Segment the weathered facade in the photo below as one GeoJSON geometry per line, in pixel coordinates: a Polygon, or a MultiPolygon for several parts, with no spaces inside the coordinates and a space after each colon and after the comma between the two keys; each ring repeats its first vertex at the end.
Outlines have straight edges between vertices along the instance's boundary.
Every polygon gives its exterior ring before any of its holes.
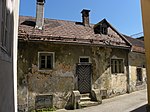
{"type": "MultiPolygon", "coordinates": [[[[135,57],[131,52],[132,44],[125,36],[121,34],[106,21],[105,19],[96,24],[90,24],[89,19],[89,10],[82,10],[82,22],[76,22],[59,20],[47,19],[42,20],[42,15],[35,18],[31,17],[20,17],[19,26],[19,34],[18,57],[18,106],[19,110],[32,110],[38,108],[42,105],[39,102],[39,98],[43,95],[44,97],[49,95],[51,98],[47,100],[49,100],[49,104],[56,108],[67,108],[73,106],[73,108],[79,107],[79,103],[83,101],[82,96],[89,94],[91,99],[101,103],[101,97],[106,98],[130,92],[131,88],[130,72],[130,64],[134,64],[134,60],[131,59],[135,57]],[[38,19],[45,23],[37,23],[38,19]],[[72,102],[76,102],[73,105],[72,102]],[[133,61],[130,63],[129,61],[133,61]]],[[[36,5],[44,5],[44,1],[41,3],[36,5]]],[[[38,10],[43,11],[43,8],[38,8],[38,10]]]]}
{"type": "Polygon", "coordinates": [[[108,92],[108,96],[123,94],[127,92],[127,75],[126,69],[125,71],[125,73],[117,75],[113,74],[111,74],[110,65],[110,59],[113,58],[120,58],[124,59],[125,64],[125,70],[127,65],[127,51],[116,49],[102,47],[92,46],[88,46],[66,45],[54,44],[46,42],[45,43],[41,42],[21,42],[19,43],[18,70],[18,83],[19,81],[18,98],[23,101],[19,103],[31,102],[27,105],[33,106],[34,108],[35,103],[35,99],[36,95],[43,94],[50,94],[54,95],[54,105],[58,108],[63,108],[66,106],[68,99],[70,96],[72,91],[74,90],[78,90],[78,77],[76,73],[77,65],[79,62],[79,57],[86,56],[90,58],[90,64],[92,64],[92,75],[90,80],[92,81],[91,85],[92,89],[107,90],[108,92]],[[55,67],[53,70],[47,71],[40,71],[38,67],[38,53],[41,52],[54,52],[55,54],[55,67]]]}
{"type": "Polygon", "coordinates": [[[144,42],[142,40],[136,39],[126,36],[125,36],[132,44],[131,52],[130,52],[128,56],[129,68],[130,80],[129,78],[130,82],[130,92],[146,88],[147,83],[146,68],[146,61],[145,57],[146,59],[145,55],[144,42]]]}

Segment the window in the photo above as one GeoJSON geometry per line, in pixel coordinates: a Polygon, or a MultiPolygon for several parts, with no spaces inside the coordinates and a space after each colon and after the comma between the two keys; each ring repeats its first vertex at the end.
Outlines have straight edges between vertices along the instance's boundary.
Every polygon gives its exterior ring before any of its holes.
{"type": "Polygon", "coordinates": [[[90,58],[87,56],[81,56],[79,59],[79,63],[90,63],[90,58]]]}
{"type": "Polygon", "coordinates": [[[8,49],[8,43],[9,29],[10,20],[9,17],[9,12],[10,11],[6,10],[6,0],[2,0],[2,15],[1,28],[1,35],[2,39],[1,44],[4,49],[8,51],[9,47],[8,49]]]}
{"type": "Polygon", "coordinates": [[[94,28],[95,35],[96,34],[102,34],[107,35],[108,33],[108,26],[105,24],[100,24],[100,25],[94,28]]]}
{"type": "Polygon", "coordinates": [[[124,64],[123,59],[111,59],[111,72],[112,74],[119,73],[124,73],[124,64]]]}
{"type": "Polygon", "coordinates": [[[137,70],[137,81],[142,81],[142,68],[137,68],[136,72],[137,70]]]}
{"type": "Polygon", "coordinates": [[[39,59],[39,70],[49,70],[54,68],[54,52],[40,52],[38,53],[39,57],[38,55],[39,59]]]}
{"type": "Polygon", "coordinates": [[[103,26],[102,27],[101,25],[100,30],[101,33],[106,35],[107,33],[107,27],[103,26]]]}
{"type": "Polygon", "coordinates": [[[141,81],[143,81],[142,72],[142,67],[141,69],[140,67],[136,69],[137,75],[136,86],[140,85],[144,82],[141,81]]]}

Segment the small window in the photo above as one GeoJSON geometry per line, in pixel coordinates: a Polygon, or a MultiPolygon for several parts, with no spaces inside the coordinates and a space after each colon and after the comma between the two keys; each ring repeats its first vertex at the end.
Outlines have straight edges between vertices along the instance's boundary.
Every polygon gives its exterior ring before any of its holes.
{"type": "Polygon", "coordinates": [[[101,26],[100,28],[100,32],[105,35],[107,35],[107,31],[108,33],[107,28],[108,27],[101,26]]]}
{"type": "Polygon", "coordinates": [[[137,68],[137,81],[142,81],[142,68],[137,68]]]}
{"type": "Polygon", "coordinates": [[[86,57],[82,56],[84,57],[81,56],[79,59],[79,62],[82,63],[90,63],[90,58],[85,56],[86,57]]]}
{"type": "Polygon", "coordinates": [[[141,69],[140,67],[136,69],[137,75],[136,86],[141,85],[143,82],[142,71],[142,67],[141,69]]]}
{"type": "Polygon", "coordinates": [[[124,64],[123,59],[111,59],[111,73],[113,74],[120,73],[124,73],[124,64]]]}
{"type": "Polygon", "coordinates": [[[96,27],[94,29],[95,34],[102,34],[107,35],[108,33],[108,25],[104,23],[102,24],[100,24],[96,27]]]}
{"type": "Polygon", "coordinates": [[[39,54],[39,70],[49,70],[54,68],[54,53],[52,52],[45,53],[41,52],[39,54]]]}

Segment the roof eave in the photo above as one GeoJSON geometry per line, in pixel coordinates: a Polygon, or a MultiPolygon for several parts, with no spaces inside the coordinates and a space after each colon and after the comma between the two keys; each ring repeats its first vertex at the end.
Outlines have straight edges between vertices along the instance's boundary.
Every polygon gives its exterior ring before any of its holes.
{"type": "MultiPolygon", "coordinates": [[[[98,41],[96,41],[100,43],[95,43],[91,42],[94,40],[90,39],[85,39],[79,40],[77,41],[73,39],[75,38],[66,38],[69,40],[65,41],[67,40],[61,40],[61,37],[57,37],[59,39],[55,40],[56,39],[49,40],[45,38],[46,39],[42,38],[40,38],[36,37],[38,38],[33,38],[31,39],[30,37],[24,38],[21,37],[23,36],[19,36],[18,40],[21,41],[35,42],[39,41],[40,42],[48,42],[55,43],[59,44],[57,43],[62,44],[69,44],[80,45],[93,46],[108,47],[115,48],[126,49],[130,50],[132,48],[130,46],[116,45],[112,45],[106,44],[108,45],[103,44],[98,41]]],[[[52,37],[55,38],[56,38],[56,37],[52,37]]]]}

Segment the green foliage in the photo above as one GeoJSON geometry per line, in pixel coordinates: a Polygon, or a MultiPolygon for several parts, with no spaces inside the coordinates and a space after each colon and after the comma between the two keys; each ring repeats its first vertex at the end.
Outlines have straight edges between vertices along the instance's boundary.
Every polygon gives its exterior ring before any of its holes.
{"type": "Polygon", "coordinates": [[[51,112],[56,111],[56,108],[45,108],[41,109],[33,110],[30,112],[51,112]]]}

